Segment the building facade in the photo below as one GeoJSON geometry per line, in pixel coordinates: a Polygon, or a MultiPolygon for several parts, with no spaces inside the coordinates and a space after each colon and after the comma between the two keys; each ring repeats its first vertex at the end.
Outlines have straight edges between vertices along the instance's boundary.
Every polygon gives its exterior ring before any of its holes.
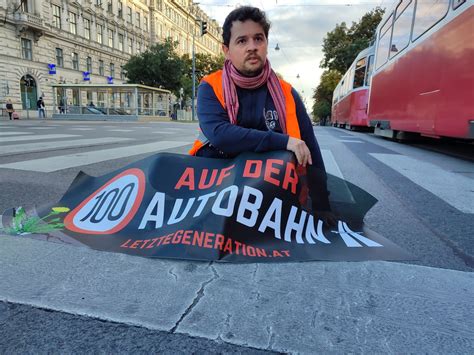
{"type": "Polygon", "coordinates": [[[126,78],[122,68],[132,55],[139,54],[150,46],[167,38],[171,38],[179,43],[177,50],[179,54],[192,54],[193,32],[195,36],[195,52],[219,55],[221,46],[221,29],[216,21],[210,18],[191,0],[0,0],[0,104],[3,109],[7,100],[11,99],[17,112],[25,109],[36,110],[36,103],[40,95],[44,100],[47,109],[54,111],[53,101],[58,102],[66,96],[69,104],[74,105],[90,98],[80,98],[76,92],[54,93],[57,97],[53,100],[53,91],[51,85],[63,83],[71,84],[90,83],[99,84],[126,83],[126,78]],[[201,21],[206,21],[208,34],[200,35],[201,21]]]}

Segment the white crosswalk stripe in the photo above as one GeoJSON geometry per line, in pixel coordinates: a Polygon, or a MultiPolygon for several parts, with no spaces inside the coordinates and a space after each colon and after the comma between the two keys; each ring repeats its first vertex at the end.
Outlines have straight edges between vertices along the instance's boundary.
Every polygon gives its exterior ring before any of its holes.
{"type": "Polygon", "coordinates": [[[166,141],[116,148],[99,150],[87,152],[77,153],[52,157],[25,161],[5,164],[0,165],[0,168],[4,168],[42,172],[51,172],[79,166],[87,165],[110,160],[131,156],[159,151],[178,147],[189,144],[189,142],[166,141]]]}
{"type": "Polygon", "coordinates": [[[9,142],[31,141],[36,140],[55,139],[64,138],[79,137],[78,135],[64,134],[46,134],[48,135],[21,136],[9,137],[5,137],[1,138],[0,143],[9,142]]]}
{"type": "MultiPolygon", "coordinates": [[[[354,198],[349,188],[345,182],[344,177],[331,151],[327,149],[321,149],[321,152],[325,167],[327,173],[337,177],[342,180],[337,181],[337,190],[332,193],[332,200],[337,201],[351,203],[355,202],[354,198]]],[[[329,186],[330,189],[336,187],[332,186],[329,186]]]]}
{"type": "Polygon", "coordinates": [[[343,175],[331,151],[327,149],[321,149],[321,152],[327,173],[333,175],[342,179],[344,179],[343,175]]]}
{"type": "Polygon", "coordinates": [[[22,135],[29,135],[34,133],[32,132],[25,132],[15,131],[11,131],[9,132],[0,132],[0,137],[3,136],[22,135]]]}
{"type": "Polygon", "coordinates": [[[117,143],[129,141],[134,140],[129,138],[103,137],[104,138],[81,139],[75,140],[59,141],[43,142],[33,143],[29,143],[14,145],[10,145],[2,146],[0,151],[0,155],[5,155],[15,153],[22,153],[43,151],[50,150],[56,150],[60,148],[85,147],[89,146],[100,145],[110,143],[117,143]]]}
{"type": "Polygon", "coordinates": [[[370,155],[404,176],[416,184],[442,199],[453,207],[464,213],[474,213],[474,181],[466,176],[447,171],[433,164],[399,154],[391,154],[371,153],[370,155]]]}

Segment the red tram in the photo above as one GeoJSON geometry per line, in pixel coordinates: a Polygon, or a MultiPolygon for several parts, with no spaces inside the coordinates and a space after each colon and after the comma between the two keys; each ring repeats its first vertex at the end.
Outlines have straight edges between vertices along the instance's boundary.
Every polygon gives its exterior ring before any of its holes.
{"type": "Polygon", "coordinates": [[[368,91],[374,59],[374,47],[372,46],[360,52],[346,73],[345,73],[333,92],[333,97],[331,121],[332,125],[338,127],[343,127],[351,129],[364,127],[365,128],[369,127],[367,116],[368,91]]]}
{"type": "Polygon", "coordinates": [[[371,82],[368,110],[369,124],[375,128],[374,133],[391,138],[403,139],[412,134],[438,138],[448,137],[474,140],[474,0],[399,0],[392,8],[387,10],[376,32],[375,53],[375,64],[371,82]]]}

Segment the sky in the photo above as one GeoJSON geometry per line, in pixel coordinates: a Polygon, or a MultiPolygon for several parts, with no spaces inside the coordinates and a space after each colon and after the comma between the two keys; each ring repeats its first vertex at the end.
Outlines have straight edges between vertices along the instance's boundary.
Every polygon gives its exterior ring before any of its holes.
{"type": "Polygon", "coordinates": [[[306,104],[309,112],[313,104],[312,95],[319,82],[323,69],[319,67],[321,61],[323,57],[322,50],[323,39],[328,31],[332,31],[336,25],[345,22],[349,26],[354,22],[358,22],[363,15],[378,6],[384,7],[394,0],[365,0],[361,1],[345,0],[255,0],[251,1],[243,0],[201,0],[199,5],[210,17],[216,19],[222,27],[226,15],[238,5],[249,5],[258,7],[266,12],[267,16],[271,23],[269,38],[268,57],[273,69],[283,75],[284,79],[292,84],[295,89],[299,92],[306,104]],[[280,50],[275,50],[277,43],[280,50]]]}

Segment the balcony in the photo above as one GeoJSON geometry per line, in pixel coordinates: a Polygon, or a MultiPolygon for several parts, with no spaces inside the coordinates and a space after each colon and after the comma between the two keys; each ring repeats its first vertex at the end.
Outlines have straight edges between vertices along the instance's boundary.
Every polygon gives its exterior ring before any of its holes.
{"type": "Polygon", "coordinates": [[[13,14],[13,18],[15,22],[16,30],[16,34],[19,38],[23,33],[29,31],[33,32],[35,42],[38,41],[41,36],[43,35],[46,28],[43,20],[40,16],[33,14],[25,12],[18,12],[13,14]]]}

